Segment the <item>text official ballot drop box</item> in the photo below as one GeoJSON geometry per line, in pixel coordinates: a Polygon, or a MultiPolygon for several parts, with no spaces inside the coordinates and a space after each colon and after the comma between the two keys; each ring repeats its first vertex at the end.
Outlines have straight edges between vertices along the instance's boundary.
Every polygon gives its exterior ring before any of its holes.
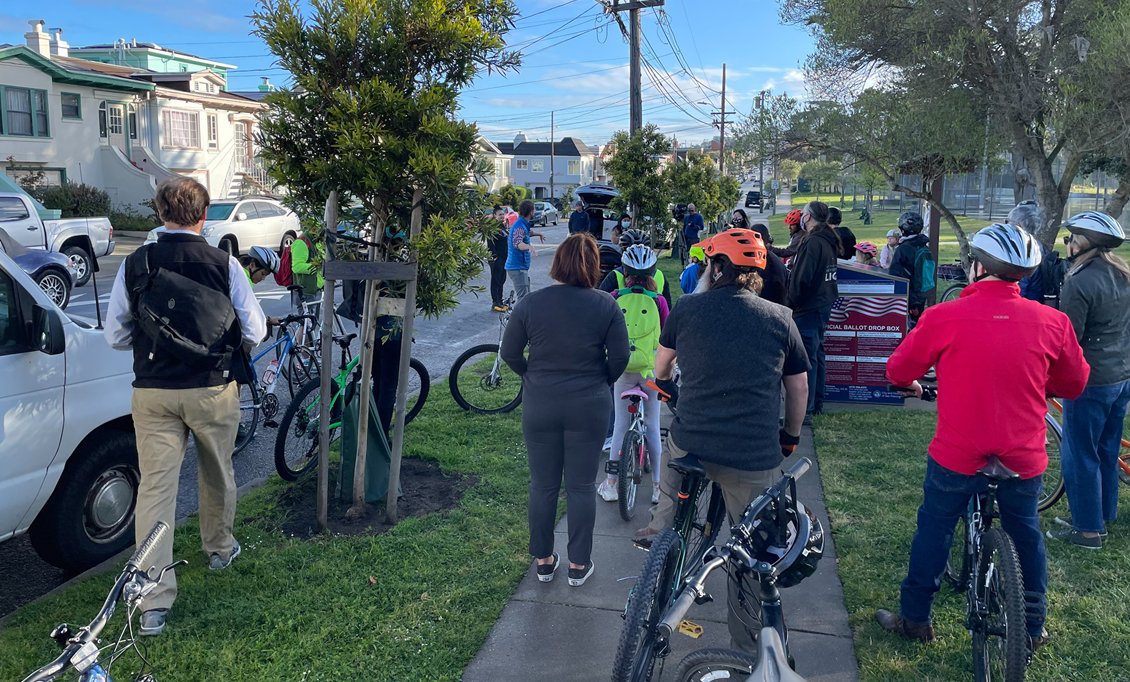
{"type": "Polygon", "coordinates": [[[825,401],[890,404],[902,405],[904,400],[899,394],[887,389],[886,362],[907,332],[907,310],[908,280],[890,275],[881,269],[839,260],[837,273],[839,297],[834,304],[826,331],[824,344],[826,365],[825,401]]]}

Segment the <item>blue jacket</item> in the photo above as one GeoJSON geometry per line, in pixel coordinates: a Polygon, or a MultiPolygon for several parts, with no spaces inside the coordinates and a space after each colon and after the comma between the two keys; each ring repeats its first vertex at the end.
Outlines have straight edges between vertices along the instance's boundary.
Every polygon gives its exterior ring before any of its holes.
{"type": "Polygon", "coordinates": [[[521,216],[514,223],[509,230],[508,255],[505,266],[505,270],[530,270],[532,251],[517,249],[516,243],[523,243],[527,245],[531,244],[529,223],[521,216]]]}
{"type": "Polygon", "coordinates": [[[698,263],[690,263],[684,270],[680,278],[680,286],[684,294],[690,294],[695,290],[700,274],[700,267],[698,263]]]}
{"type": "MultiPolygon", "coordinates": [[[[700,213],[687,214],[684,219],[684,224],[683,229],[685,234],[697,238],[699,232],[704,229],[704,219],[700,213]]],[[[693,244],[688,244],[688,246],[693,246],[693,244]]]]}

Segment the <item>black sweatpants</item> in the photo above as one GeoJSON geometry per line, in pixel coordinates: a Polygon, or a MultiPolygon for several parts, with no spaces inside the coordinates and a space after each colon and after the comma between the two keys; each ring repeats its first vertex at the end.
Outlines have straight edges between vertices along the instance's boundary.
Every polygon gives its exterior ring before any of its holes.
{"type": "Polygon", "coordinates": [[[530,531],[529,551],[536,558],[544,558],[553,554],[558,495],[564,478],[566,490],[568,529],[568,561],[577,564],[586,564],[590,561],[595,517],[595,486],[612,398],[606,387],[600,386],[580,394],[567,395],[555,394],[543,396],[532,390],[523,394],[523,431],[527,447],[530,472],[528,519],[530,531]]]}
{"type": "Polygon", "coordinates": [[[504,298],[504,286],[507,278],[507,274],[505,268],[506,256],[499,258],[498,256],[489,262],[491,276],[490,283],[490,291],[493,305],[502,305],[504,298]]]}

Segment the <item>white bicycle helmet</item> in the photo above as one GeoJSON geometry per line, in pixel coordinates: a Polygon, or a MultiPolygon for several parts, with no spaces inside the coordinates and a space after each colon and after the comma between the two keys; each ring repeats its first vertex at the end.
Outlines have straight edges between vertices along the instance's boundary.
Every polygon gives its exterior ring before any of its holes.
{"type": "Polygon", "coordinates": [[[1016,226],[996,223],[984,228],[976,233],[970,242],[973,258],[982,265],[987,273],[1006,280],[1019,281],[1033,272],[1042,261],[1042,254],[1038,244],[1030,234],[1016,226]]]}
{"type": "Polygon", "coordinates": [[[1080,234],[1086,237],[1091,244],[1098,248],[1110,249],[1121,245],[1126,239],[1125,232],[1117,220],[1105,213],[1097,211],[1087,211],[1071,217],[1062,225],[1073,234],[1080,234]]]}
{"type": "Polygon", "coordinates": [[[268,248],[260,246],[252,246],[248,252],[248,256],[257,262],[261,267],[266,269],[273,273],[278,273],[280,265],[280,258],[274,251],[268,248]]]}
{"type": "Polygon", "coordinates": [[[621,262],[626,276],[651,276],[656,272],[657,258],[655,254],[649,247],[642,244],[637,244],[628,247],[622,252],[621,262]]]}

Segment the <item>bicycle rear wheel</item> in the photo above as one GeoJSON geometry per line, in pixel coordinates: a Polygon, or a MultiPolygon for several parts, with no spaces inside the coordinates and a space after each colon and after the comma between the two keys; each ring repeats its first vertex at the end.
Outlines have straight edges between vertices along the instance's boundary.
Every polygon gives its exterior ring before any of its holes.
{"type": "Polygon", "coordinates": [[[757,656],[732,649],[713,647],[693,651],[682,660],[675,677],[678,682],[709,682],[721,680],[745,681],[759,662],[757,656]]]}
{"type": "Polygon", "coordinates": [[[644,682],[652,678],[657,656],[662,657],[668,654],[665,645],[658,651],[657,626],[663,615],[674,601],[676,587],[680,580],[678,566],[683,546],[678,534],[671,529],[665,529],[652,544],[638,579],[631,591],[625,610],[625,622],[620,636],[612,674],[612,682],[644,682]]]}
{"type": "MultiPolygon", "coordinates": [[[[293,481],[317,466],[319,447],[320,417],[320,379],[310,381],[300,390],[288,407],[279,427],[275,445],[274,458],[277,471],[284,480],[293,481]]],[[[334,402],[331,415],[330,442],[336,441],[340,432],[340,398],[334,402]]]]}
{"type": "Polygon", "coordinates": [[[687,534],[686,541],[687,549],[682,570],[683,577],[690,574],[700,566],[707,551],[714,545],[718,535],[726,520],[726,510],[721,487],[716,483],[710,482],[708,486],[699,496],[695,510],[695,517],[687,534]]]}
{"type": "Polygon", "coordinates": [[[1040,498],[1038,502],[1038,511],[1043,512],[1055,505],[1064,494],[1065,490],[1065,485],[1062,473],[1061,462],[1062,429],[1057,421],[1048,414],[1045,418],[1047,429],[1045,439],[1045,444],[1048,457],[1048,466],[1043,476],[1043,481],[1040,498]]]}
{"type": "Polygon", "coordinates": [[[968,581],[971,568],[969,556],[966,550],[966,541],[967,529],[966,522],[964,518],[958,521],[944,573],[944,577],[954,590],[959,593],[965,592],[968,588],[968,581]]]}
{"type": "Polygon", "coordinates": [[[240,384],[240,420],[232,454],[233,456],[241,452],[253,439],[256,433],[260,416],[260,410],[257,387],[249,384],[240,384]]]}
{"type": "Polygon", "coordinates": [[[620,463],[618,479],[618,490],[619,512],[624,521],[629,521],[633,520],[637,491],[642,477],[641,458],[646,459],[647,453],[645,442],[641,434],[633,429],[626,432],[620,451],[620,463]]]}
{"type": "Polygon", "coordinates": [[[496,414],[510,412],[521,403],[522,389],[521,378],[502,361],[498,354],[500,347],[496,344],[482,344],[468,349],[456,359],[449,373],[449,385],[454,400],[463,409],[483,414],[496,414]]]}
{"type": "Polygon", "coordinates": [[[1025,621],[1024,596],[1020,565],[1012,540],[1002,529],[992,528],[987,530],[982,540],[975,599],[982,604],[986,615],[983,619],[971,618],[971,628],[975,679],[981,682],[1000,680],[1007,682],[1023,682],[1026,672],[1029,639],[1025,621]]]}
{"type": "Polygon", "coordinates": [[[963,283],[959,283],[951,286],[946,289],[939,299],[938,303],[943,303],[958,299],[967,284],[963,283]]]}
{"type": "Polygon", "coordinates": [[[317,354],[311,349],[305,346],[294,346],[288,356],[287,365],[283,371],[287,380],[289,394],[293,399],[301,388],[311,380],[319,377],[319,362],[317,354]]]}
{"type": "Polygon", "coordinates": [[[426,367],[417,359],[411,357],[409,367],[408,384],[405,415],[405,424],[410,423],[422,410],[430,391],[430,375],[426,367]]]}

